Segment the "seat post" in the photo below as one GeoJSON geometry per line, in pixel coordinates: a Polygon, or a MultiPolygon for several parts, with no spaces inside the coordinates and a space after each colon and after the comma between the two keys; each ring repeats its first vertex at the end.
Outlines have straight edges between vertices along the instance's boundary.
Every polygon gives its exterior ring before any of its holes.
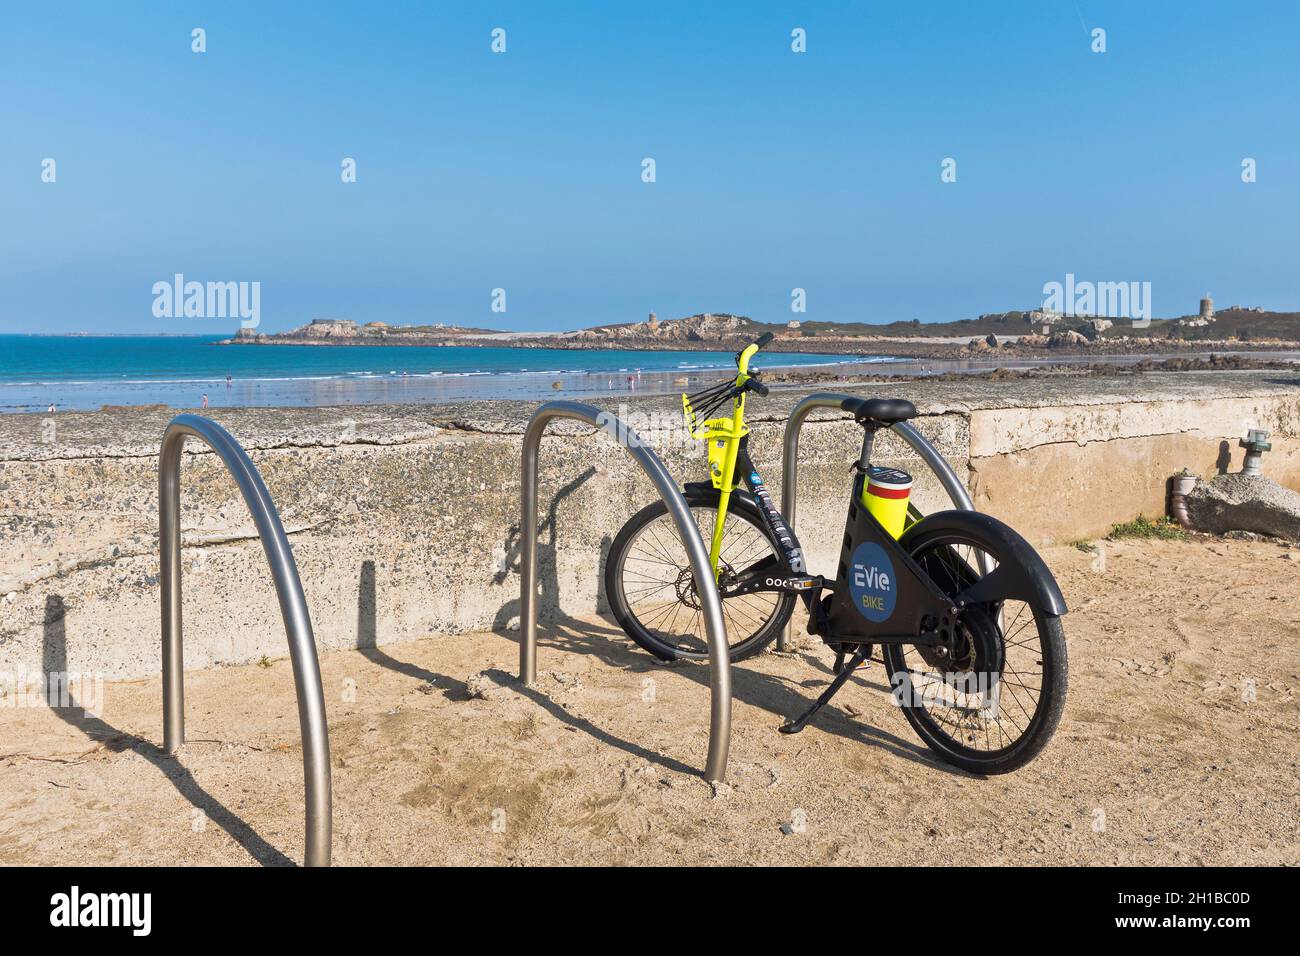
{"type": "Polygon", "coordinates": [[[868,472],[875,434],[878,426],[874,422],[865,421],[860,423],[864,429],[864,433],[858,466],[864,474],[868,472]]]}

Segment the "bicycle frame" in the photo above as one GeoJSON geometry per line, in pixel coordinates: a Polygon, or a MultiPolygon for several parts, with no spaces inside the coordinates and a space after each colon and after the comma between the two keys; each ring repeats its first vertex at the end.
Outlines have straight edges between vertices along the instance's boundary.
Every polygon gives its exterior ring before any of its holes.
{"type": "MultiPolygon", "coordinates": [[[[956,613],[951,601],[862,503],[866,469],[860,469],[851,486],[839,574],[833,582],[808,574],[799,542],[772,501],[760,474],[755,469],[742,439],[737,439],[737,464],[763,520],[780,547],[774,562],[751,566],[750,573],[725,589],[724,598],[763,591],[782,591],[800,594],[810,615],[809,631],[833,645],[858,643],[928,645],[939,643],[940,629],[956,613]],[[828,608],[821,606],[822,590],[830,586],[833,595],[828,608]],[[863,561],[859,550],[864,544],[873,560],[863,561]]],[[[919,511],[909,505],[908,526],[921,518],[919,511]]],[[[870,453],[870,441],[864,443],[864,456],[870,453]]]]}
{"type": "MultiPolygon", "coordinates": [[[[875,429],[869,429],[865,435],[849,505],[846,551],[842,556],[840,575],[830,585],[835,590],[829,615],[820,604],[821,593],[828,581],[808,574],[800,544],[773,501],[747,450],[748,431],[744,419],[749,363],[761,346],[755,342],[739,352],[730,419],[698,421],[688,396],[683,395],[683,405],[691,435],[709,443],[710,478],[719,496],[709,554],[710,567],[716,582],[720,582],[720,554],[732,495],[742,487],[748,490],[769,532],[779,545],[775,560],[752,567],[751,574],[726,589],[729,596],[772,590],[799,593],[810,615],[810,630],[829,637],[832,617],[849,642],[854,640],[881,643],[934,643],[935,627],[945,614],[953,614],[950,601],[861,503],[863,478],[869,465],[875,429]],[[873,573],[855,566],[851,547],[862,543],[873,543],[881,560],[874,573],[883,575],[893,594],[888,613],[876,624],[859,611],[846,616],[843,612],[862,598],[853,575],[873,573]],[[900,630],[897,621],[907,622],[900,630]]],[[[909,506],[908,526],[921,517],[914,507],[909,506]]]]}

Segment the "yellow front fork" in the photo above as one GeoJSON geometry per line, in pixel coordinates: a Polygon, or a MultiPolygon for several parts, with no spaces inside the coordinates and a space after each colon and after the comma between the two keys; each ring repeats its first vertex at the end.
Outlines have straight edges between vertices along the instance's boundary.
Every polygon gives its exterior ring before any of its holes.
{"type": "MultiPolygon", "coordinates": [[[[745,393],[741,392],[733,401],[732,436],[728,439],[722,470],[719,501],[710,549],[710,565],[716,582],[719,577],[719,560],[730,496],[736,485],[735,469],[741,438],[745,434],[744,423],[745,393]]],[[[747,370],[750,359],[758,350],[758,345],[750,345],[743,350],[738,358],[738,375],[736,379],[737,386],[743,385],[750,377],[747,370]]]]}
{"type": "MultiPolygon", "coordinates": [[[[727,442],[722,471],[719,501],[710,549],[710,563],[716,583],[719,576],[719,559],[730,495],[735,486],[735,469],[741,438],[732,436],[727,442]]],[[[736,436],[740,435],[743,422],[744,395],[740,395],[735,401],[733,412],[733,420],[736,436]]]]}

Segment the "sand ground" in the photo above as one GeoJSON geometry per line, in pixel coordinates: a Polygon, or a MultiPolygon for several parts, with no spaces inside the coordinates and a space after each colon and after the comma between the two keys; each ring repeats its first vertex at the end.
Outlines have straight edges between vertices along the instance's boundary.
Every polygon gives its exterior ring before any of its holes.
{"type": "MultiPolygon", "coordinates": [[[[737,666],[729,785],[716,790],[699,777],[707,743],[707,668],[657,665],[604,620],[571,620],[543,629],[536,689],[515,684],[517,634],[444,637],[323,656],[332,748],[335,864],[1300,864],[1300,751],[1296,689],[1300,682],[1300,553],[1266,542],[1200,538],[1189,542],[1103,542],[1100,556],[1064,546],[1046,552],[1069,601],[1070,696],[1061,728],[1043,755],[1014,775],[980,779],[935,762],[890,701],[879,666],[863,671],[804,734],[783,737],[776,727],[827,684],[831,656],[808,636],[792,656],[769,654],[737,666]]],[[[0,864],[285,864],[302,860],[303,846],[301,753],[289,663],[280,661],[187,674],[188,743],[177,759],[161,755],[160,687],[157,679],[105,685],[102,714],[31,707],[0,707],[0,864]]]]}

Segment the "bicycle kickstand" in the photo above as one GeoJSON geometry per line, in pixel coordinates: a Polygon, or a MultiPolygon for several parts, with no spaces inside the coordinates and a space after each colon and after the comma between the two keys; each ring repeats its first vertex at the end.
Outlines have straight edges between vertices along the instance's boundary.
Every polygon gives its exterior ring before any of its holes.
{"type": "Polygon", "coordinates": [[[800,732],[817,712],[828,703],[859,667],[870,651],[870,646],[864,644],[859,646],[853,655],[837,674],[832,682],[810,707],[796,719],[780,727],[780,733],[793,734],[800,732]]]}

